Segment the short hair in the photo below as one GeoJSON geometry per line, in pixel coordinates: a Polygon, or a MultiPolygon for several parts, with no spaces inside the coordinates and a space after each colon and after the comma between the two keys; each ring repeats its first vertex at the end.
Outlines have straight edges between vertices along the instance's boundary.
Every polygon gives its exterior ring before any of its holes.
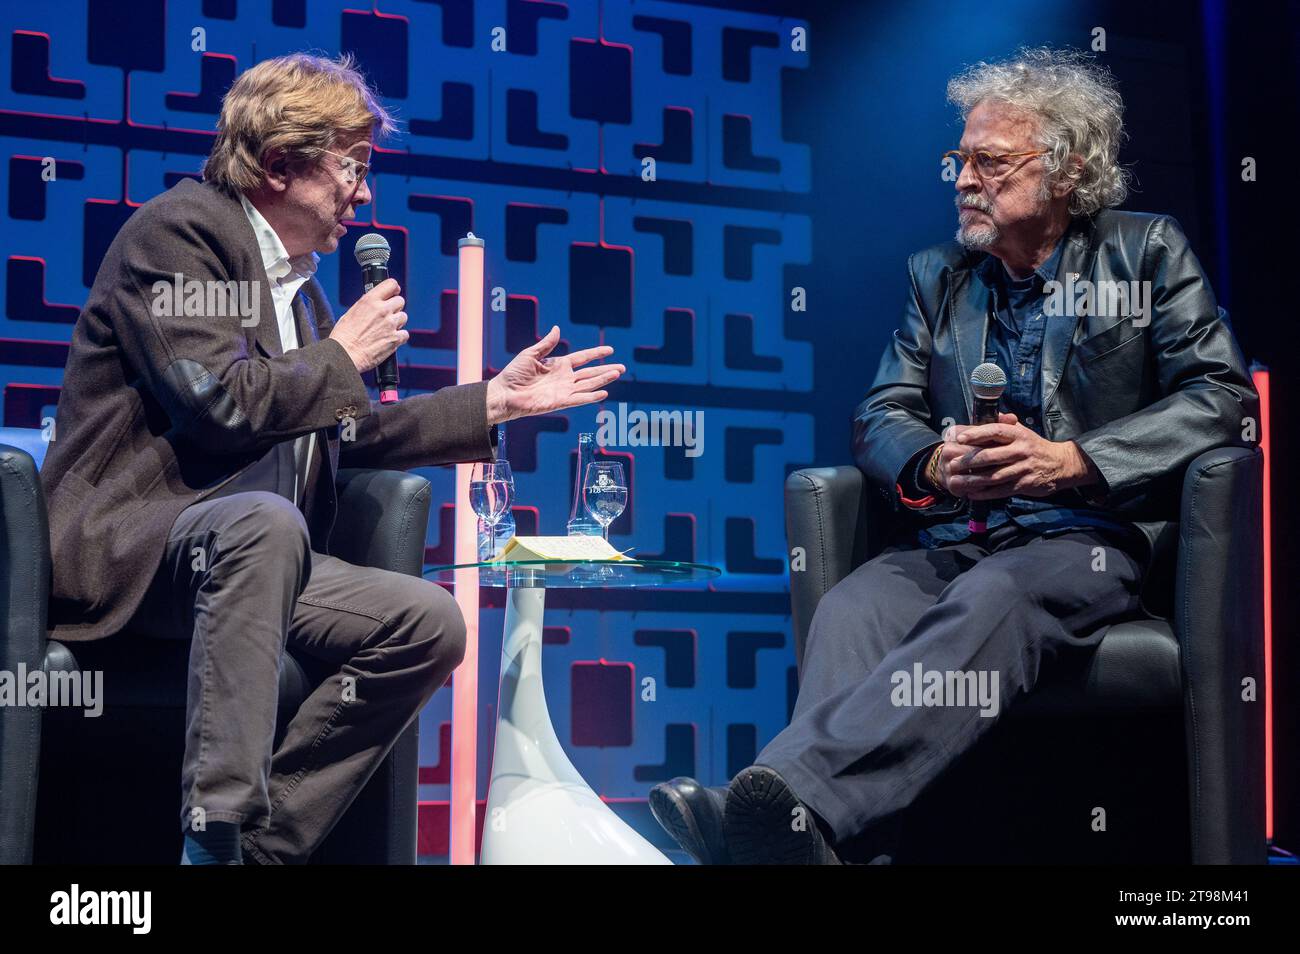
{"type": "Polygon", "coordinates": [[[1130,173],[1118,164],[1118,152],[1125,135],[1123,128],[1123,102],[1117,83],[1108,70],[1080,51],[1040,48],[1023,48],[1006,61],[976,63],[951,79],[947,86],[947,99],[959,108],[963,121],[980,102],[999,102],[1028,113],[1038,120],[1038,140],[1047,153],[1042,158],[1050,181],[1063,179],[1074,184],[1068,206],[1073,215],[1090,215],[1102,208],[1120,205],[1128,193],[1130,173]],[[1076,171],[1067,161],[1071,153],[1082,157],[1082,168],[1076,171]]]}
{"type": "Polygon", "coordinates": [[[333,60],[303,52],[262,61],[240,75],[224,96],[213,145],[202,171],[203,178],[233,196],[260,186],[265,178],[263,163],[270,150],[282,149],[291,165],[316,161],[344,135],[368,133],[378,138],[396,131],[396,123],[358,69],[350,53],[333,60]]]}

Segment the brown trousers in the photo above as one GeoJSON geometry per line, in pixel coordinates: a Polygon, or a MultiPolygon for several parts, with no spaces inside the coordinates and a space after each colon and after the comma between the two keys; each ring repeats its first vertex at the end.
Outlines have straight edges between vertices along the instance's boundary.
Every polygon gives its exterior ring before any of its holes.
{"type": "Polygon", "coordinates": [[[355,566],[311,550],[304,515],[286,498],[269,492],[247,492],[202,502],[183,511],[172,527],[162,563],[130,629],[160,638],[191,634],[181,821],[183,829],[213,820],[241,824],[245,860],[261,863],[303,863],[329,833],[400,736],[463,658],[466,628],[458,607],[447,591],[429,581],[385,570],[355,566]],[[287,648],[339,667],[300,706],[274,750],[280,668],[287,648]]]}

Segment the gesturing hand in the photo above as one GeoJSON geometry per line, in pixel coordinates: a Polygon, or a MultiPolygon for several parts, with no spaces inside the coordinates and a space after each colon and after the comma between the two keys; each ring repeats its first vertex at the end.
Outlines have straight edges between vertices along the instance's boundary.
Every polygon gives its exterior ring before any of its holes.
{"type": "Polygon", "coordinates": [[[626,369],[622,364],[602,365],[582,368],[586,363],[611,355],[614,348],[605,345],[587,349],[563,356],[548,357],[560,339],[560,328],[554,325],[546,336],[514,357],[498,375],[489,381],[487,391],[487,413],[489,425],[521,417],[541,414],[604,400],[609,395],[602,389],[619,378],[626,369]]]}
{"type": "Polygon", "coordinates": [[[1044,497],[1066,488],[1087,484],[1100,477],[1095,467],[1074,441],[1054,442],[1019,424],[1014,414],[999,414],[999,423],[982,425],[954,425],[945,432],[945,444],[941,452],[940,474],[950,495],[975,500],[999,499],[1012,496],[1044,497]]]}

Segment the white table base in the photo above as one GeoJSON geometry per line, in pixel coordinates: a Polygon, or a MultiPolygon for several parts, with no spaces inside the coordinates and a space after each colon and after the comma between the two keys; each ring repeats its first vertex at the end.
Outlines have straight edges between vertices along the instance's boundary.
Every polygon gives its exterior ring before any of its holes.
{"type": "Polygon", "coordinates": [[[623,821],[595,793],[572,764],[556,736],[545,699],[541,662],[545,587],[512,581],[507,593],[497,725],[480,858],[480,864],[672,864],[669,859],[623,821]]]}

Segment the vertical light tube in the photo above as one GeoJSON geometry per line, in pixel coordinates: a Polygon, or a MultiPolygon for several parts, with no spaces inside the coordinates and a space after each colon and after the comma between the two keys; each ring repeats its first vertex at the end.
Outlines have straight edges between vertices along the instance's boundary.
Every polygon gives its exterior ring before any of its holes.
{"type": "MultiPolygon", "coordinates": [[[[475,864],[479,585],[477,568],[455,570],[455,598],[466,622],[467,634],[464,660],[454,674],[449,819],[449,860],[451,864],[475,864]]],[[[483,348],[484,241],[470,233],[458,242],[458,307],[457,384],[473,383],[482,380],[483,348]]],[[[454,563],[465,564],[477,562],[477,520],[468,500],[472,464],[457,464],[456,473],[454,563]]]]}
{"type": "Polygon", "coordinates": [[[1253,370],[1252,376],[1260,401],[1260,444],[1263,455],[1263,580],[1264,664],[1266,839],[1272,843],[1274,823],[1273,784],[1272,653],[1272,602],[1271,515],[1270,383],[1268,369],[1260,367],[1253,370]]]}

